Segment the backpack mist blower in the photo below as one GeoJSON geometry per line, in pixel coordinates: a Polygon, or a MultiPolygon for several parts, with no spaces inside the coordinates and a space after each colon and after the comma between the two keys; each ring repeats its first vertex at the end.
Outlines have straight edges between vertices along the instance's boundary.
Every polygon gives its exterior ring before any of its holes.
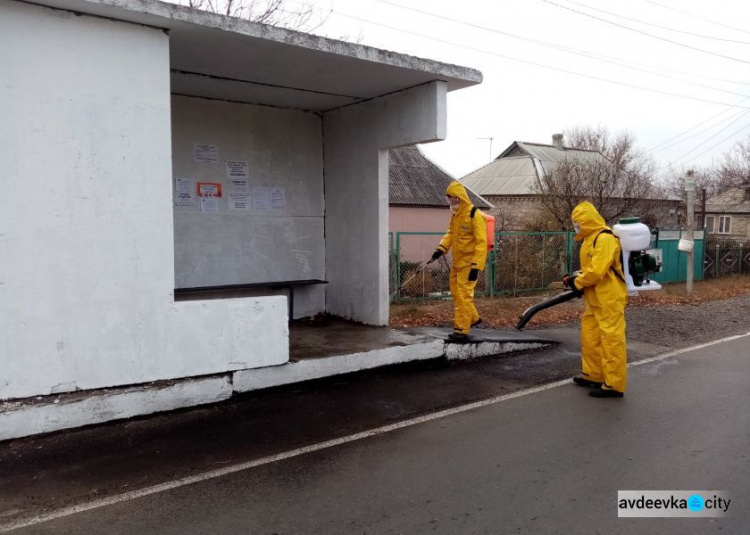
{"type": "MultiPolygon", "coordinates": [[[[613,265],[612,269],[616,277],[625,284],[630,295],[637,295],[638,291],[654,290],[661,289],[661,285],[655,281],[649,279],[649,274],[661,271],[661,265],[654,256],[645,251],[649,246],[651,241],[651,231],[647,226],[640,222],[639,218],[623,218],[613,227],[613,231],[603,229],[594,239],[593,247],[596,248],[596,242],[601,234],[612,234],[620,240],[622,254],[621,263],[623,267],[623,274],[619,273],[613,265]]],[[[522,330],[535,314],[543,310],[583,295],[579,293],[569,290],[531,307],[524,311],[516,325],[516,329],[522,330]]]]}

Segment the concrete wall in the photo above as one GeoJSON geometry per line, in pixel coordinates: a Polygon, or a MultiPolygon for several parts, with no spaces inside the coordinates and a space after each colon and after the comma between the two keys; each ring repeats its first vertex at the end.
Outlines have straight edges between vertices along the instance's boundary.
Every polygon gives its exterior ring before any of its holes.
{"type": "Polygon", "coordinates": [[[385,325],[388,320],[388,153],[386,149],[445,138],[446,116],[446,83],[433,82],[421,86],[329,112],[324,115],[326,219],[326,259],[328,286],[327,308],[330,313],[368,324],[385,325]]]}
{"type": "Polygon", "coordinates": [[[13,2],[0,3],[0,57],[2,117],[0,124],[0,184],[6,196],[0,216],[0,398],[13,398],[206,374],[282,363],[288,361],[288,333],[285,298],[275,297],[221,301],[174,303],[174,235],[173,230],[168,37],[160,30],[13,2]]]}
{"type": "MultiPolygon", "coordinates": [[[[322,127],[320,116],[302,111],[175,96],[172,101],[172,146],[173,178],[188,178],[194,182],[217,182],[223,185],[218,214],[201,212],[200,198],[194,199],[194,206],[175,206],[175,278],[177,288],[308,279],[325,279],[324,205],[322,127]],[[275,208],[252,207],[248,211],[229,210],[229,193],[239,191],[227,177],[227,161],[247,162],[248,186],[252,201],[253,188],[278,188],[284,191],[284,206],[275,208]],[[194,144],[210,145],[218,149],[217,162],[194,161],[194,144]]],[[[295,317],[310,316],[325,309],[325,289],[321,286],[312,286],[295,291],[295,317]]]]}

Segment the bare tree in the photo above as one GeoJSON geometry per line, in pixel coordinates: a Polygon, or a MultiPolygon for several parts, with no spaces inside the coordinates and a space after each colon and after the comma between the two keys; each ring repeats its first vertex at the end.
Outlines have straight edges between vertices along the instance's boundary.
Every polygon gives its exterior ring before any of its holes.
{"type": "Polygon", "coordinates": [[[314,5],[286,0],[174,0],[177,4],[185,5],[192,8],[244,19],[254,22],[272,25],[294,30],[310,32],[322,25],[328,15],[316,16],[314,5]]]}
{"type": "Polygon", "coordinates": [[[717,173],[718,188],[724,191],[736,187],[750,185],[750,135],[748,138],[737,142],[723,157],[718,166],[717,173]]]}
{"type": "MultiPolygon", "coordinates": [[[[720,187],[717,178],[716,169],[711,167],[693,167],[696,191],[702,191],[704,188],[708,197],[711,197],[723,191],[720,187]]],[[[684,198],[685,189],[685,179],[686,171],[670,167],[667,171],[666,175],[662,180],[663,187],[671,194],[679,198],[684,198]]]]}
{"type": "MultiPolygon", "coordinates": [[[[712,198],[722,194],[734,188],[750,185],[750,136],[745,140],[739,141],[723,155],[719,161],[710,167],[693,167],[696,185],[696,190],[701,191],[705,189],[707,198],[712,198]]],[[[663,182],[664,187],[672,194],[679,197],[684,197],[684,182],[686,171],[669,167],[663,182]]]]}
{"type": "Polygon", "coordinates": [[[656,166],[652,159],[636,148],[635,137],[624,131],[612,137],[605,127],[597,127],[579,127],[566,131],[567,147],[588,151],[588,153],[572,153],[560,162],[552,169],[546,170],[535,186],[534,191],[539,197],[544,215],[551,219],[561,228],[568,229],[572,227],[571,214],[574,207],[582,201],[587,200],[593,204],[608,223],[616,222],[622,216],[638,216],[648,224],[654,224],[654,213],[659,204],[667,198],[666,192],[655,184],[656,166]]]}

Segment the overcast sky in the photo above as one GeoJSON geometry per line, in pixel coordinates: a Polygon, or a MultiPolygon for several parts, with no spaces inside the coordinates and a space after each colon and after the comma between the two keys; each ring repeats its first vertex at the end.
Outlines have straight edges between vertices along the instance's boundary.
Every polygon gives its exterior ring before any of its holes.
{"type": "Polygon", "coordinates": [[[711,2],[692,0],[462,0],[312,0],[320,15],[333,9],[315,33],[337,38],[346,36],[367,45],[479,69],[485,77],[481,85],[448,94],[448,135],[445,141],[421,146],[429,158],[458,178],[489,162],[515,140],[550,144],[552,134],[579,125],[604,125],[612,131],[627,130],[634,134],[641,149],[657,149],[652,154],[659,164],[707,165],[750,132],[750,0],[718,0],[711,2]]]}

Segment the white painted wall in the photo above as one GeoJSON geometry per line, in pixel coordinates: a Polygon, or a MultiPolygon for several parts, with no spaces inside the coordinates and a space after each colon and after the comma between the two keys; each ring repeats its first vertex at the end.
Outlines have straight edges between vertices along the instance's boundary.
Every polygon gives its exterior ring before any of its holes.
{"type": "Polygon", "coordinates": [[[388,324],[388,153],[386,149],[418,143],[444,139],[446,134],[446,83],[433,82],[394,94],[329,112],[324,115],[324,123],[327,265],[328,288],[327,309],[331,313],[368,324],[383,325],[388,324]]]}
{"type": "MultiPolygon", "coordinates": [[[[177,288],[308,279],[325,279],[324,205],[322,127],[320,115],[303,111],[175,96],[172,101],[173,178],[222,183],[222,196],[219,200],[219,214],[201,213],[200,199],[195,199],[195,206],[175,206],[175,275],[177,288]],[[229,210],[229,192],[237,191],[227,176],[226,161],[243,161],[248,163],[249,188],[280,188],[285,192],[285,206],[280,209],[252,209],[246,212],[229,210]],[[214,163],[195,162],[193,146],[197,143],[218,147],[218,161],[214,163]]],[[[309,316],[325,310],[325,290],[323,286],[309,286],[295,290],[295,317],[309,316]]]]}
{"type": "Polygon", "coordinates": [[[0,223],[0,399],[144,382],[278,364],[288,361],[288,333],[285,298],[280,297],[173,303],[174,265],[168,37],[160,30],[7,1],[0,3],[0,103],[4,104],[0,127],[0,186],[5,194],[0,223]]]}

